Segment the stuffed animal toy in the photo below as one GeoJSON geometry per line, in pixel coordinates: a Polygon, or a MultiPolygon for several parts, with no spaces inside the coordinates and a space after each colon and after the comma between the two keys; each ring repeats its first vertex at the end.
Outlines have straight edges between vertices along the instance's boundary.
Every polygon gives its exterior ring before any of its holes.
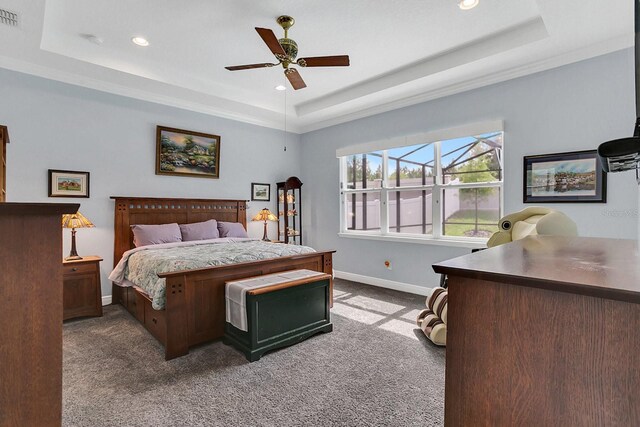
{"type": "Polygon", "coordinates": [[[447,308],[447,302],[448,294],[446,289],[439,287],[435,287],[426,299],[426,304],[427,308],[422,310],[417,317],[417,324],[424,333],[427,338],[435,344],[441,346],[446,346],[446,330],[447,308]]]}

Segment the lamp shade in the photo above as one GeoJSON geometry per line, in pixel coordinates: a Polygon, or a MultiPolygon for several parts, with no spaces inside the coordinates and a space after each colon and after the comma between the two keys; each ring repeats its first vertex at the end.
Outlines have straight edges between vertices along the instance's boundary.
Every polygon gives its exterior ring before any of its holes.
{"type": "Polygon", "coordinates": [[[266,208],[264,208],[256,215],[252,218],[252,221],[278,221],[278,218],[266,208]]]}
{"type": "Polygon", "coordinates": [[[78,228],[88,228],[95,227],[93,223],[85,217],[84,217],[79,211],[73,214],[67,214],[63,215],[62,220],[62,228],[71,228],[73,229],[78,228]]]}

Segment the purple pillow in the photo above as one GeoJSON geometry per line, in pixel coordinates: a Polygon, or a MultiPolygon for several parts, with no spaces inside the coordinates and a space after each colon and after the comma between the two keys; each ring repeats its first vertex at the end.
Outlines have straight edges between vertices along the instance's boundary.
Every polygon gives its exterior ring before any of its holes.
{"type": "Polygon", "coordinates": [[[131,226],[134,237],[133,241],[136,247],[165,243],[182,242],[182,236],[180,232],[180,228],[176,222],[171,224],[151,225],[135,225],[131,226]]]}
{"type": "Polygon", "coordinates": [[[218,221],[218,226],[220,237],[234,237],[247,238],[248,235],[243,225],[239,223],[229,222],[224,222],[218,221]]]}
{"type": "Polygon", "coordinates": [[[179,226],[183,241],[192,241],[212,239],[219,238],[220,235],[218,230],[217,221],[213,219],[204,222],[185,224],[180,224],[179,226]]]}

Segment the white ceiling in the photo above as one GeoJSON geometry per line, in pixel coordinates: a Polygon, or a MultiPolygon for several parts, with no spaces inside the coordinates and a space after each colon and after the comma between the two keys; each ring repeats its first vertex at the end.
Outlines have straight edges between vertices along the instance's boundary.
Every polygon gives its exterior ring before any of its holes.
{"type": "Polygon", "coordinates": [[[469,12],[458,9],[456,0],[259,0],[135,0],[0,0],[0,8],[19,13],[21,22],[17,28],[0,25],[0,67],[16,70],[96,89],[282,129],[286,102],[288,131],[304,132],[569,63],[633,45],[633,0],[480,0],[479,6],[469,12]],[[286,83],[281,67],[230,72],[224,66],[273,61],[273,57],[253,27],[272,28],[279,38],[283,35],[274,18],[282,14],[292,15],[297,22],[288,35],[299,43],[299,57],[350,54],[351,67],[300,69],[308,88],[297,91],[276,92],[274,86],[286,83]],[[145,49],[131,44],[131,37],[137,35],[147,37],[152,44],[145,49]],[[102,38],[101,46],[86,40],[89,33],[102,38]]]}

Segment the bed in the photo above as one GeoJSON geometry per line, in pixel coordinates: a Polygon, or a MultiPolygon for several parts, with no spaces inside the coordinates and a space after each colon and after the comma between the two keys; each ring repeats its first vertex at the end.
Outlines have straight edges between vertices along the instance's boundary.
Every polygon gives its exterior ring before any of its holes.
{"type": "MultiPolygon", "coordinates": [[[[166,298],[164,310],[155,310],[148,295],[137,287],[125,286],[113,283],[113,304],[122,304],[165,348],[165,359],[168,360],[188,354],[190,347],[223,337],[225,320],[225,281],[296,269],[307,269],[332,274],[332,254],[336,251],[319,251],[311,253],[183,271],[164,272],[157,275],[166,280],[166,298]]],[[[183,224],[207,221],[212,218],[220,221],[241,223],[246,229],[246,200],[154,198],[127,197],[112,197],[115,201],[115,215],[114,268],[125,252],[134,248],[131,226],[138,224],[161,224],[176,223],[183,224]]],[[[332,296],[333,283],[330,287],[332,296]]]]}

